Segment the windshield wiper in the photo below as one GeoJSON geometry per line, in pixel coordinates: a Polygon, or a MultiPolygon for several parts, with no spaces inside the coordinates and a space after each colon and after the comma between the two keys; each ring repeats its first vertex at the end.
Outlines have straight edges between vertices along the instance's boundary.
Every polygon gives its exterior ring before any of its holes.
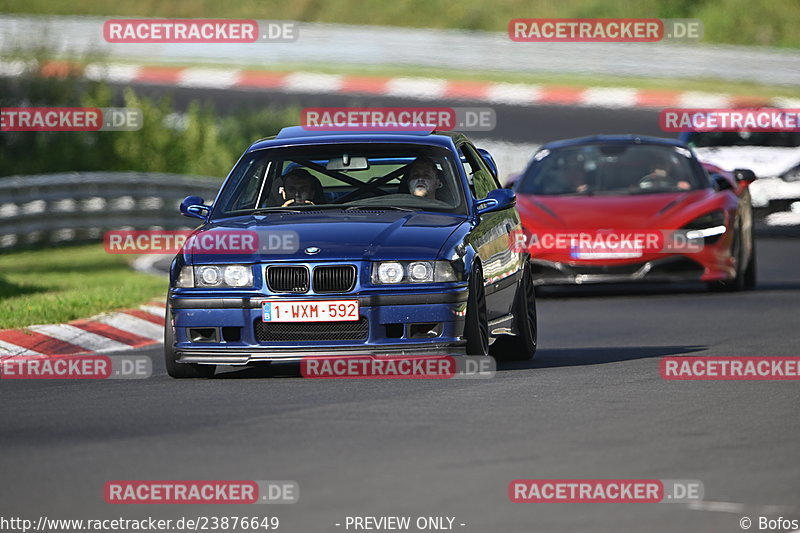
{"type": "Polygon", "coordinates": [[[357,205],[355,206],[350,206],[345,208],[344,211],[363,210],[392,210],[408,212],[413,212],[416,210],[409,208],[394,206],[371,206],[357,205]]]}

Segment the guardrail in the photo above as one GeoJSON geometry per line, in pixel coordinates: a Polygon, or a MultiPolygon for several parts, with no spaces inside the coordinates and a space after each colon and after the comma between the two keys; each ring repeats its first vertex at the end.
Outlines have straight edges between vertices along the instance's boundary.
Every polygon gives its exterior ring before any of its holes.
{"type": "MultiPolygon", "coordinates": [[[[456,69],[515,72],[661,78],[718,79],[800,86],[800,55],[796,50],[728,45],[654,43],[624,43],[560,42],[520,43],[511,41],[506,33],[477,31],[410,28],[313,23],[300,23],[297,41],[256,45],[249,43],[231,43],[220,46],[187,45],[182,43],[108,43],[103,39],[102,26],[108,17],[0,15],[0,51],[40,50],[44,45],[62,55],[85,55],[89,50],[114,60],[140,62],[233,65],[327,64],[336,65],[394,65],[456,69]],[[444,49],[450,53],[432,53],[444,49]]],[[[225,76],[218,78],[224,86],[225,76]]],[[[535,16],[532,10],[527,16],[535,16]]]]}
{"type": "Polygon", "coordinates": [[[116,229],[189,229],[193,227],[190,220],[180,215],[178,209],[180,201],[188,195],[199,195],[209,201],[215,197],[222,181],[218,178],[189,176],[161,173],[110,172],[70,173],[6,177],[0,178],[0,250],[37,245],[100,241],[105,231],[116,229]]]}

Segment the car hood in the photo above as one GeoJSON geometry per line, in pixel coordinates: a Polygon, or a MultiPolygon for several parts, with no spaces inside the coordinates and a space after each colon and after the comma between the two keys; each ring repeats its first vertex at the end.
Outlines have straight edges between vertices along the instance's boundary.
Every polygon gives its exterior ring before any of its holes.
{"type": "Polygon", "coordinates": [[[712,188],[688,192],[610,196],[601,195],[593,196],[565,196],[517,195],[517,207],[526,225],[530,228],[539,227],[561,229],[576,229],[581,230],[604,229],[675,229],[692,218],[698,210],[708,210],[707,204],[714,198],[715,192],[712,188]]]}
{"type": "Polygon", "coordinates": [[[707,147],[694,149],[698,156],[703,161],[708,162],[730,171],[739,168],[751,169],[760,178],[778,177],[800,164],[800,148],[749,146],[738,146],[734,147],[707,147]]]}
{"type": "Polygon", "coordinates": [[[242,254],[193,254],[194,260],[211,263],[281,261],[379,260],[388,259],[436,259],[439,251],[448,238],[467,218],[462,215],[422,212],[380,211],[358,211],[347,213],[336,211],[318,211],[320,212],[280,213],[223,219],[206,225],[198,230],[199,234],[233,232],[246,230],[256,232],[260,244],[258,252],[242,254]],[[289,240],[282,241],[288,234],[289,240]]]}

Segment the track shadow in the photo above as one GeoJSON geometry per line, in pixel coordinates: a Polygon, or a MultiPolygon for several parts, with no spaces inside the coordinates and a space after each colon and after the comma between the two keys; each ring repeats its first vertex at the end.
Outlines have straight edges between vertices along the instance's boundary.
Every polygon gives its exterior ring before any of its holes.
{"type": "MultiPolygon", "coordinates": [[[[596,365],[641,359],[689,354],[705,350],[708,346],[639,346],[637,347],[601,347],[583,348],[541,349],[537,351],[536,357],[533,361],[515,362],[497,362],[497,372],[530,369],[596,365]]],[[[263,363],[247,367],[231,369],[219,368],[213,379],[252,379],[275,378],[296,378],[301,376],[299,363],[263,363]]]]}
{"type": "Polygon", "coordinates": [[[659,284],[651,283],[632,284],[606,284],[555,286],[541,286],[536,288],[536,296],[544,299],[553,298],[568,298],[622,296],[685,295],[690,294],[699,294],[709,292],[704,283],[659,284]]]}
{"type": "Polygon", "coordinates": [[[214,379],[249,379],[272,378],[292,378],[301,377],[299,363],[261,363],[251,366],[228,370],[223,367],[218,367],[217,373],[215,374],[214,379]]]}
{"type": "Polygon", "coordinates": [[[7,281],[0,277],[0,299],[33,294],[42,292],[46,292],[49,288],[30,285],[21,285],[7,281]]]}
{"type": "Polygon", "coordinates": [[[619,347],[568,348],[550,349],[538,349],[533,361],[511,362],[497,362],[497,372],[513,370],[596,365],[650,358],[656,358],[666,356],[685,355],[705,350],[708,346],[653,346],[619,347]]]}
{"type": "Polygon", "coordinates": [[[753,292],[790,291],[800,290],[800,282],[788,281],[778,281],[774,282],[759,282],[754,289],[743,291],[709,291],[704,283],[656,284],[610,284],[559,286],[542,286],[536,288],[536,296],[542,300],[608,297],[639,297],[691,295],[705,294],[712,295],[734,295],[753,292]]]}

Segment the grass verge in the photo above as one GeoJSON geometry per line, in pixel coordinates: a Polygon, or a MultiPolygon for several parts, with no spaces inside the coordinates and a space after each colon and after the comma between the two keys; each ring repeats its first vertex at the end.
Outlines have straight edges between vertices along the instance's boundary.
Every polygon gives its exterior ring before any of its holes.
{"type": "Polygon", "coordinates": [[[318,22],[416,27],[455,28],[471,30],[506,31],[510,18],[697,18],[704,22],[704,42],[771,46],[800,47],[800,34],[797,29],[800,18],[800,4],[795,0],[713,0],[639,0],[635,2],[627,0],[500,0],[493,2],[482,0],[463,0],[456,2],[441,0],[342,0],[279,2],[275,0],[240,0],[236,2],[220,2],[213,0],[182,0],[178,2],[166,2],[159,0],[117,0],[113,2],[99,2],[95,0],[4,0],[3,12],[52,15],[85,15],[292,20],[318,22]]]}
{"type": "Polygon", "coordinates": [[[133,256],[109,254],[98,244],[21,251],[3,252],[0,256],[0,329],[18,328],[34,324],[61,323],[113,310],[138,306],[156,298],[165,298],[168,283],[164,278],[133,271],[128,263],[133,256]]]}

